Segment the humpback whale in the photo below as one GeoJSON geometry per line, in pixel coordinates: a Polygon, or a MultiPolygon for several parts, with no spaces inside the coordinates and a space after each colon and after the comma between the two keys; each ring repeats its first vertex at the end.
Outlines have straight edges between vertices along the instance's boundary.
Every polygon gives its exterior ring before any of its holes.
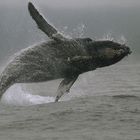
{"type": "Polygon", "coordinates": [[[39,29],[45,33],[50,39],[50,40],[31,47],[29,47],[23,50],[11,60],[4,70],[0,76],[0,98],[7,89],[11,86],[16,83],[27,83],[42,82],[61,78],[63,79],[59,86],[57,92],[56,90],[56,95],[55,102],[59,101],[60,97],[65,93],[69,93],[70,89],[80,74],[97,69],[102,67],[109,66],[118,62],[127,55],[131,53],[130,48],[124,44],[121,44],[117,42],[108,40],[100,40],[96,41],[89,38],[73,38],[71,39],[66,37],[55,28],[55,27],[48,23],[31,2],[28,2],[28,8],[29,12],[32,18],[36,23],[39,29]]]}

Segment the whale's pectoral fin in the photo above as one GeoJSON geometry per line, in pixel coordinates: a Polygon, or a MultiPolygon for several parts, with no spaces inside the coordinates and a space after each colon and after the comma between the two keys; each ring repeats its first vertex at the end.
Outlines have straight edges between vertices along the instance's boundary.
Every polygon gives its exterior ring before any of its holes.
{"type": "Polygon", "coordinates": [[[57,29],[56,29],[45,20],[45,19],[38,11],[30,1],[28,4],[28,9],[31,16],[35,21],[38,26],[38,28],[42,30],[46,35],[47,33],[47,36],[53,39],[60,40],[65,39],[65,37],[64,37],[59,33],[58,33],[57,29]]]}
{"type": "Polygon", "coordinates": [[[57,95],[55,101],[55,102],[59,102],[58,101],[61,97],[63,94],[68,93],[70,89],[78,77],[79,76],[75,76],[70,78],[65,78],[60,84],[57,91],[57,95]]]}
{"type": "Polygon", "coordinates": [[[78,64],[86,62],[89,62],[93,60],[93,57],[91,56],[76,56],[74,57],[71,58],[69,56],[67,60],[70,64],[78,64]]]}

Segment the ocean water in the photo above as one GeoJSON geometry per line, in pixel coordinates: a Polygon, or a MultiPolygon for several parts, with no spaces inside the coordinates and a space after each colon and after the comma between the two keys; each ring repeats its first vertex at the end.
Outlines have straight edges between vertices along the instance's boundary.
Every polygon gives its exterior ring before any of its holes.
{"type": "MultiPolygon", "coordinates": [[[[54,103],[57,87],[62,79],[55,80],[48,82],[33,84],[16,84],[9,88],[3,96],[0,102],[0,140],[80,140],[140,140],[140,65],[139,58],[140,51],[139,46],[140,42],[139,39],[140,33],[139,26],[140,24],[139,7],[135,6],[121,7],[102,7],[81,9],[47,9],[43,4],[37,7],[43,6],[42,11],[59,29],[69,36],[77,36],[81,37],[88,36],[96,39],[109,38],[126,42],[131,48],[133,53],[117,64],[80,75],[68,94],[62,97],[59,103],[54,103]]],[[[17,5],[14,7],[0,5],[0,16],[3,20],[0,21],[0,50],[0,72],[12,57],[13,57],[14,53],[28,46],[39,42],[46,39],[46,36],[44,35],[38,30],[28,14],[27,9],[27,5],[24,3],[22,7],[17,5]]]]}
{"type": "Polygon", "coordinates": [[[5,140],[26,140],[24,139],[33,140],[63,140],[67,139],[72,140],[140,140],[140,77],[140,73],[139,71],[140,67],[139,63],[130,62],[130,58],[128,58],[123,61],[113,66],[102,69],[92,72],[86,73],[80,76],[72,88],[69,94],[64,96],[59,103],[54,103],[55,91],[60,81],[61,80],[55,80],[47,83],[22,85],[19,84],[12,87],[6,92],[2,99],[0,106],[0,139],[5,140]]]}

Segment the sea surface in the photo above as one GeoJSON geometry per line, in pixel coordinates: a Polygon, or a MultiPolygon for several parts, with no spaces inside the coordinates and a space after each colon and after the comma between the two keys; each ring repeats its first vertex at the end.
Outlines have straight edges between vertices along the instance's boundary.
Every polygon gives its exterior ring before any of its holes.
{"type": "MultiPolygon", "coordinates": [[[[139,5],[135,3],[129,5],[125,4],[116,6],[117,5],[99,6],[89,5],[89,7],[77,8],[52,8],[47,6],[47,1],[44,5],[43,0],[36,3],[37,6],[47,19],[51,21],[59,30],[69,36],[76,37],[89,37],[96,40],[101,39],[111,39],[124,42],[131,48],[132,54],[118,63],[114,65],[89,72],[80,75],[68,94],[62,97],[58,103],[54,103],[57,88],[62,79],[55,80],[47,82],[34,84],[16,84],[9,88],[3,96],[0,102],[0,140],[140,140],[140,54],[140,14],[139,5]]],[[[42,32],[38,30],[36,25],[29,15],[27,8],[27,0],[19,2],[21,4],[13,4],[8,1],[4,4],[0,0],[0,71],[2,71],[7,63],[12,59],[15,53],[29,46],[49,39],[42,32]]]]}
{"type": "Polygon", "coordinates": [[[59,103],[54,103],[55,91],[60,81],[61,80],[56,80],[49,82],[38,84],[18,84],[10,88],[5,94],[2,99],[0,106],[0,139],[3,140],[64,140],[131,140],[140,140],[140,70],[140,64],[135,62],[131,62],[130,58],[126,58],[125,60],[113,66],[108,67],[91,72],[81,75],[72,88],[69,94],[64,96],[59,103]]]}

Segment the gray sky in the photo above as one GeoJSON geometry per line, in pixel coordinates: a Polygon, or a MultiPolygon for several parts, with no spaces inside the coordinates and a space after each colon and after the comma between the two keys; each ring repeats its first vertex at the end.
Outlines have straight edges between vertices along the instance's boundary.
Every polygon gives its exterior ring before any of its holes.
{"type": "Polygon", "coordinates": [[[19,5],[25,4],[29,1],[33,2],[39,5],[44,4],[50,7],[55,8],[79,8],[86,7],[103,6],[122,6],[127,7],[131,6],[140,5],[140,0],[0,0],[0,5],[6,5],[4,6],[11,5],[17,5],[21,4],[19,5]]]}

